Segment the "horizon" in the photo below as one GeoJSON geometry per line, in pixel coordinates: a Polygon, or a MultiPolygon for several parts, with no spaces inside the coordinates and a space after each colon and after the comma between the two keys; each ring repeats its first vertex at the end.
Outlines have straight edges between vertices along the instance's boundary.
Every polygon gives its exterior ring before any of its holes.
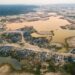
{"type": "Polygon", "coordinates": [[[75,3],[57,3],[59,4],[56,3],[54,4],[0,4],[1,5],[20,5],[24,6],[22,5],[26,6],[24,5],[30,6],[28,5],[33,6],[38,6],[49,5],[73,5],[71,4],[75,5],[75,3]]]}
{"type": "Polygon", "coordinates": [[[47,5],[52,4],[50,5],[55,4],[75,4],[75,0],[42,0],[44,1],[36,0],[18,0],[20,1],[16,0],[1,0],[0,3],[0,5],[47,5]]]}

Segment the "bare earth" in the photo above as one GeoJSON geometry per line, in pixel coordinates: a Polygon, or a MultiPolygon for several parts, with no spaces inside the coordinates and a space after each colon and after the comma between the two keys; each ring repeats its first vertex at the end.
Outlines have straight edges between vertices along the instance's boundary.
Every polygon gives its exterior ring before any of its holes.
{"type": "Polygon", "coordinates": [[[8,75],[10,71],[10,67],[7,65],[3,65],[5,66],[0,67],[0,75],[8,75]]]}
{"type": "Polygon", "coordinates": [[[59,73],[46,73],[48,74],[44,74],[47,75],[62,75],[59,73]]]}

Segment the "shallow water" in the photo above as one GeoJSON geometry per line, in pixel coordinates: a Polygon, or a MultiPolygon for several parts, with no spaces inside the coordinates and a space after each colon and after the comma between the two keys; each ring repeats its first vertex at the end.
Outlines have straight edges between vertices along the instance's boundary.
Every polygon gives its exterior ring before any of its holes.
{"type": "Polygon", "coordinates": [[[15,59],[8,57],[0,57],[0,66],[4,64],[8,64],[11,65],[12,68],[16,70],[21,70],[21,64],[15,59]]]}

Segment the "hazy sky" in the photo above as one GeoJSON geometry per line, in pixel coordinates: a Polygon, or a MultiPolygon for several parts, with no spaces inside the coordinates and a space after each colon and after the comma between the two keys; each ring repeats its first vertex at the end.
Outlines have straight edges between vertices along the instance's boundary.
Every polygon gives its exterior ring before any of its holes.
{"type": "Polygon", "coordinates": [[[0,4],[53,4],[66,3],[75,3],[75,0],[0,0],[0,4]]]}

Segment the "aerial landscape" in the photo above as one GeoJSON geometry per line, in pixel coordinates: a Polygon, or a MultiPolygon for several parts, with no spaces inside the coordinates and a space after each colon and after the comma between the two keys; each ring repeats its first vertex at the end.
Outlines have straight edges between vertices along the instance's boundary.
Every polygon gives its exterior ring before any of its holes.
{"type": "Polygon", "coordinates": [[[5,4],[4,2],[3,4],[4,0],[2,1],[0,1],[0,75],[75,75],[75,2],[74,0],[53,0],[56,2],[49,3],[49,0],[39,1],[41,0],[25,0],[27,1],[22,0],[23,1],[20,5],[21,0],[18,2],[18,0],[12,1],[6,0],[5,4]],[[28,2],[30,2],[29,4],[25,4],[28,2]],[[69,1],[69,3],[66,2],[69,1]],[[70,2],[72,1],[72,3],[70,2]],[[15,5],[14,3],[15,1],[15,5]],[[62,2],[64,3],[61,3],[62,2]]]}

